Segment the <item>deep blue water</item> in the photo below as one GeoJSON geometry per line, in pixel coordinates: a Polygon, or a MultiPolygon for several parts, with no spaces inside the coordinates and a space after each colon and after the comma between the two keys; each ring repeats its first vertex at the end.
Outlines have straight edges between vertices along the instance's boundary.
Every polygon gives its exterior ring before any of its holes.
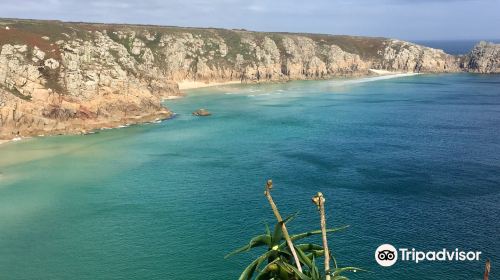
{"type": "MultiPolygon", "coordinates": [[[[415,43],[426,46],[430,47],[444,50],[446,53],[456,55],[466,54],[470,52],[473,48],[481,40],[428,40],[424,41],[415,41],[415,43]]],[[[487,39],[483,41],[495,43],[500,43],[500,40],[496,39],[487,39]]]]}
{"type": "Polygon", "coordinates": [[[162,123],[104,131],[94,135],[38,138],[0,146],[0,279],[236,279],[253,254],[246,254],[226,260],[222,256],[246,242],[252,236],[264,232],[264,222],[273,222],[272,213],[263,195],[264,182],[270,177],[275,181],[274,198],[284,215],[300,211],[299,217],[288,226],[291,233],[318,228],[317,211],[309,199],[320,190],[327,199],[327,221],[330,226],[351,225],[348,230],[330,236],[330,246],[340,265],[356,265],[372,272],[351,274],[351,279],[481,279],[485,258],[491,258],[493,275],[498,273],[500,256],[500,75],[422,75],[383,80],[346,80],[290,83],[273,85],[231,86],[193,90],[183,99],[165,102],[178,116],[162,123]],[[387,269],[378,266],[373,258],[375,249],[384,243],[423,250],[454,249],[481,250],[484,257],[480,262],[401,263],[387,269]],[[193,117],[190,112],[202,107],[214,112],[207,118],[193,117]]]}

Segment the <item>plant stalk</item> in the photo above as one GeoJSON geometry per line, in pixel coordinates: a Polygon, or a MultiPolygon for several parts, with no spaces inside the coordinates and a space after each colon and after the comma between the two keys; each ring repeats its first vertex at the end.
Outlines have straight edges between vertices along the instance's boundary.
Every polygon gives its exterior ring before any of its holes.
{"type": "Polygon", "coordinates": [[[330,280],[331,278],[329,271],[330,269],[330,252],[328,248],[328,244],[327,237],[326,228],[325,207],[324,209],[325,198],[324,198],[322,193],[318,191],[317,195],[312,198],[313,202],[318,208],[320,215],[320,222],[322,234],[322,239],[324,251],[324,260],[325,274],[325,278],[326,280],[330,280]]]}
{"type": "Polygon", "coordinates": [[[488,280],[489,279],[489,275],[491,267],[490,261],[488,258],[485,265],[484,280],[488,280]]]}
{"type": "Polygon", "coordinates": [[[285,238],[288,246],[296,264],[297,268],[300,272],[302,272],[302,268],[298,257],[293,244],[289,235],[285,224],[280,214],[276,205],[273,200],[271,195],[270,192],[273,186],[272,184],[272,180],[268,180],[266,186],[265,192],[264,193],[267,198],[275,216],[279,223],[281,224],[283,235],[285,238]]]}

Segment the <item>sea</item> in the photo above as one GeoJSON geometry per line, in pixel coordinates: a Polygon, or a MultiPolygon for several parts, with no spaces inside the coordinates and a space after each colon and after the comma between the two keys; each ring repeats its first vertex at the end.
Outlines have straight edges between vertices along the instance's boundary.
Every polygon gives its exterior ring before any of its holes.
{"type": "MultiPolygon", "coordinates": [[[[444,50],[446,53],[454,55],[464,55],[469,53],[473,49],[475,45],[482,40],[420,40],[422,41],[416,40],[418,41],[413,41],[417,44],[433,48],[444,50]]],[[[500,43],[500,39],[484,39],[483,41],[499,44],[500,43]]]]}
{"type": "MultiPolygon", "coordinates": [[[[300,81],[278,84],[233,85],[189,90],[185,98],[165,101],[165,105],[176,114],[174,118],[161,122],[100,131],[92,135],[37,137],[0,145],[0,279],[187,279],[237,279],[245,267],[266,248],[260,248],[226,259],[225,255],[248,242],[253,236],[265,233],[266,224],[273,228],[275,219],[263,192],[267,179],[274,181],[273,197],[282,216],[298,213],[296,219],[287,224],[291,234],[320,229],[319,214],[311,199],[318,191],[325,196],[327,226],[332,228],[350,225],[346,230],[329,234],[329,244],[338,267],[355,266],[364,270],[346,274],[351,279],[423,280],[482,279],[486,259],[490,259],[492,275],[496,275],[500,269],[500,76],[468,74],[423,74],[321,81],[300,81]],[[375,260],[375,251],[380,244],[426,252],[443,250],[482,251],[478,261],[397,261],[392,267],[381,267],[375,260]],[[194,117],[191,112],[203,107],[213,114],[209,117],[194,117]]],[[[320,243],[318,235],[303,242],[320,243]]]]}

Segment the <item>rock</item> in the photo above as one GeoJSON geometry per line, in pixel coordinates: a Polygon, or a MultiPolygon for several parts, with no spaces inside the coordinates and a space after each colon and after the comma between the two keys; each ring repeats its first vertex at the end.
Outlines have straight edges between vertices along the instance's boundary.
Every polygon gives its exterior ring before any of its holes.
{"type": "Polygon", "coordinates": [[[3,45],[0,52],[0,55],[4,56],[4,57],[12,55],[15,53],[15,47],[9,44],[5,44],[7,45],[3,45]]]}
{"type": "Polygon", "coordinates": [[[45,52],[41,51],[36,45],[33,50],[33,54],[32,61],[36,63],[37,62],[44,59],[45,55],[45,52]]]}
{"type": "Polygon", "coordinates": [[[204,117],[207,116],[211,116],[211,114],[208,110],[204,109],[199,109],[192,113],[195,116],[200,116],[204,117]]]}
{"type": "Polygon", "coordinates": [[[384,69],[394,71],[417,72],[456,72],[460,70],[458,66],[457,60],[454,56],[444,53],[444,51],[421,46],[408,42],[397,40],[389,40],[384,43],[384,49],[380,51],[382,54],[381,59],[374,68],[384,69]]]}
{"type": "MultiPolygon", "coordinates": [[[[67,31],[57,36],[55,43],[51,43],[49,37],[29,36],[0,44],[0,139],[19,135],[23,136],[77,133],[103,127],[115,127],[124,123],[134,123],[168,118],[172,114],[161,105],[163,97],[181,95],[178,83],[184,81],[214,82],[237,81],[244,83],[306,79],[323,79],[348,75],[363,75],[371,68],[390,71],[437,72],[452,72],[465,71],[483,73],[499,73],[499,55],[498,44],[479,43],[468,56],[456,57],[437,50],[398,40],[378,38],[280,33],[262,33],[237,30],[191,29],[126,25],[94,25],[91,31],[85,25],[45,22],[40,27],[60,30],[61,24],[67,31]],[[19,46],[18,41],[27,42],[19,46]]],[[[20,37],[33,31],[22,29],[37,24],[34,20],[28,25],[20,24],[15,21],[4,20],[13,31],[19,31],[20,37]]],[[[211,112],[201,109],[192,113],[197,116],[208,116],[211,112]]]]}
{"type": "Polygon", "coordinates": [[[476,45],[468,55],[464,57],[464,61],[462,62],[462,66],[465,70],[470,72],[485,73],[500,73],[500,44],[489,43],[484,41],[482,41],[476,45]]]}
{"type": "Polygon", "coordinates": [[[133,42],[132,45],[131,49],[131,53],[135,55],[139,55],[140,54],[142,50],[145,45],[142,41],[136,38],[133,42]]]}
{"type": "Polygon", "coordinates": [[[44,63],[45,66],[53,70],[59,68],[59,62],[57,60],[50,58],[51,59],[47,59],[44,63]]]}
{"type": "Polygon", "coordinates": [[[151,34],[147,29],[145,32],[144,30],[144,35],[147,40],[150,41],[154,41],[156,38],[156,33],[154,32],[151,34]]]}
{"type": "Polygon", "coordinates": [[[14,45],[14,49],[15,48],[17,52],[22,53],[23,53],[27,52],[28,48],[27,45],[14,45]]]}

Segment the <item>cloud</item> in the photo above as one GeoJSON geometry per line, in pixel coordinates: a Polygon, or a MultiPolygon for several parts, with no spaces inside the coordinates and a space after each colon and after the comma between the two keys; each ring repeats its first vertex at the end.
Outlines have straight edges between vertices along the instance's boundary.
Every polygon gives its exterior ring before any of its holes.
{"type": "Polygon", "coordinates": [[[55,19],[71,21],[107,22],[210,27],[243,28],[251,30],[305,32],[365,35],[391,37],[406,39],[431,39],[500,38],[500,30],[491,26],[500,26],[500,18],[498,14],[500,7],[500,0],[359,0],[314,0],[310,1],[288,0],[150,0],[92,0],[88,1],[72,0],[23,0],[21,5],[21,0],[0,0],[0,17],[55,19]]]}

